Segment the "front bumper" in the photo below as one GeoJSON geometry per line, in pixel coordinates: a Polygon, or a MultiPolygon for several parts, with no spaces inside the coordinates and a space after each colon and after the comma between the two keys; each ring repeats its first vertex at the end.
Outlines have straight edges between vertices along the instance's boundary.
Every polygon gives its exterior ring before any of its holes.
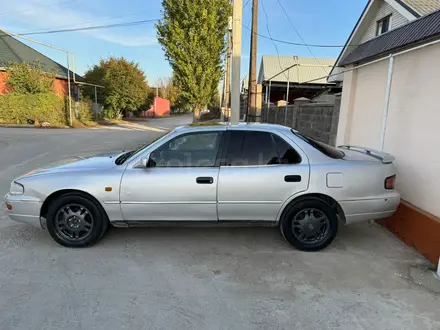
{"type": "Polygon", "coordinates": [[[40,212],[42,204],[42,201],[37,198],[21,195],[15,195],[7,194],[4,199],[5,199],[5,211],[11,220],[17,221],[29,224],[33,226],[38,228],[42,228],[40,221],[40,212]],[[10,206],[8,209],[8,205],[10,206]]]}

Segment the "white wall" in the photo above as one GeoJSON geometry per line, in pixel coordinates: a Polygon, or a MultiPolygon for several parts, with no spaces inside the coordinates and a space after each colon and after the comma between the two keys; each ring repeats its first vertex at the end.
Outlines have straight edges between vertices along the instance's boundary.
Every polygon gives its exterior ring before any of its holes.
{"type": "MultiPolygon", "coordinates": [[[[397,158],[395,162],[397,170],[397,188],[401,193],[403,199],[440,218],[440,104],[439,99],[440,89],[437,81],[440,76],[440,44],[436,44],[402,55],[395,57],[394,73],[391,88],[389,110],[385,139],[384,151],[390,153],[397,158]]],[[[355,70],[356,74],[346,73],[353,79],[345,80],[342,99],[347,99],[341,106],[337,143],[345,143],[365,146],[380,149],[380,143],[388,66],[388,59],[380,62],[355,70]],[[350,86],[345,86],[347,81],[351,82],[350,86]]]]}
{"type": "Polygon", "coordinates": [[[357,85],[355,93],[354,111],[352,115],[351,127],[349,127],[349,132],[350,144],[354,144],[380,149],[380,137],[382,126],[383,112],[387,79],[388,65],[388,61],[383,61],[375,64],[358,69],[357,78],[357,85]]]}
{"type": "Polygon", "coordinates": [[[440,105],[439,100],[440,88],[438,82],[440,75],[440,45],[438,44],[396,57],[391,93],[388,122],[384,148],[395,156],[398,173],[398,187],[401,191],[403,198],[424,210],[440,218],[440,105]]]}
{"type": "Polygon", "coordinates": [[[378,10],[374,17],[370,21],[368,26],[361,39],[361,43],[366,42],[376,37],[376,29],[377,21],[391,14],[392,14],[391,19],[391,29],[394,29],[405,24],[409,22],[409,20],[403,16],[389,4],[383,0],[382,0],[378,10]]]}

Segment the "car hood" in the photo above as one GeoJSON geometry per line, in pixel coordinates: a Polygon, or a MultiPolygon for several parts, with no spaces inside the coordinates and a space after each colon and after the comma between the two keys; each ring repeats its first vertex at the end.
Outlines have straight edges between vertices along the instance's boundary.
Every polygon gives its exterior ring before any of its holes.
{"type": "Polygon", "coordinates": [[[122,154],[122,151],[117,153],[105,153],[90,155],[75,156],[56,162],[50,164],[41,168],[36,169],[27,173],[20,177],[21,178],[37,175],[45,174],[49,173],[66,172],[78,171],[95,170],[103,170],[111,168],[116,166],[115,161],[118,156],[122,154]]]}

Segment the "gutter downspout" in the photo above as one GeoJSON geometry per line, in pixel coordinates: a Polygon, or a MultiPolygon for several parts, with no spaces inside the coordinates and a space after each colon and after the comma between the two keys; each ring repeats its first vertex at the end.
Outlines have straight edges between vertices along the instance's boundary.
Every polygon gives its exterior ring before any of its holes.
{"type": "Polygon", "coordinates": [[[385,139],[387,124],[389,108],[390,101],[390,97],[392,81],[394,66],[394,56],[390,54],[389,58],[389,62],[388,73],[386,89],[385,100],[382,123],[381,138],[381,150],[383,153],[384,147],[385,139]]]}

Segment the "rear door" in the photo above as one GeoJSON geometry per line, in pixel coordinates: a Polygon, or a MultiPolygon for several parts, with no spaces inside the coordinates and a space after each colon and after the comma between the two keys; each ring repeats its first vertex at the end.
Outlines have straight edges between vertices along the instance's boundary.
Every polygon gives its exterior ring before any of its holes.
{"type": "Polygon", "coordinates": [[[309,176],[309,164],[307,158],[301,151],[297,150],[280,135],[271,132],[243,130],[230,130],[227,137],[228,141],[226,155],[221,163],[218,186],[218,211],[219,221],[274,221],[283,203],[291,196],[308,188],[309,176]]]}

